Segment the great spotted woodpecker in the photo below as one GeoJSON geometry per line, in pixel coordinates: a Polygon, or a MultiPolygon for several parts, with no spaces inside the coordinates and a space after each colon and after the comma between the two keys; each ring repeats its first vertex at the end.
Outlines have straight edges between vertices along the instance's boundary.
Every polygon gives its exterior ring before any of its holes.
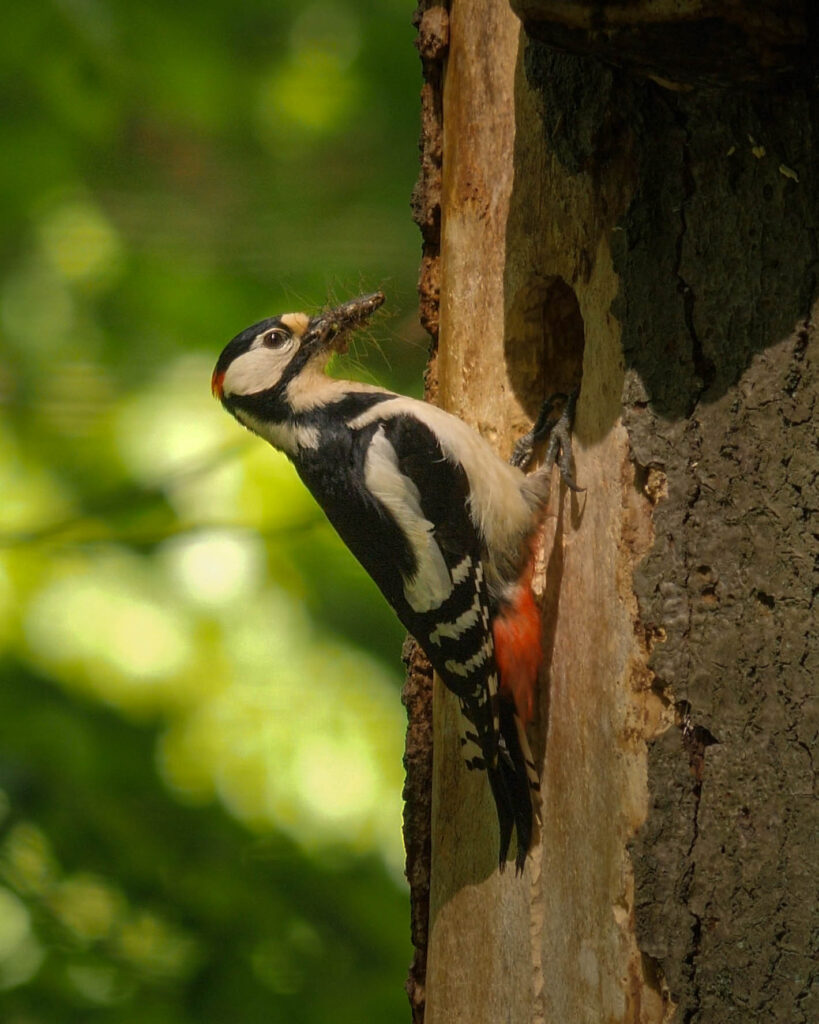
{"type": "Polygon", "coordinates": [[[533,430],[519,441],[509,465],[472,429],[456,417],[432,405],[368,384],[330,378],[325,371],[332,352],[345,351],[350,331],[362,325],[385,300],[379,291],[313,317],[297,312],[260,321],[233,337],[220,355],[212,377],[212,392],[239,422],[285,453],[347,546],[377,584],[403,624],[421,645],[441,679],[459,697],[463,726],[460,740],[467,766],[486,770],[499,819],[501,868],[505,863],[513,830],[517,832],[516,868],[521,871],[532,840],[534,822],[533,797],[540,785],[524,728],[533,718],[535,688],[541,659],[540,620],[532,590],[533,543],[548,492],[551,466],[557,460],[564,482],[576,489],[570,470],[570,427],[573,399],[557,396],[546,403],[533,430]],[[543,467],[529,477],[523,474],[536,442],[550,439],[543,467]]]}

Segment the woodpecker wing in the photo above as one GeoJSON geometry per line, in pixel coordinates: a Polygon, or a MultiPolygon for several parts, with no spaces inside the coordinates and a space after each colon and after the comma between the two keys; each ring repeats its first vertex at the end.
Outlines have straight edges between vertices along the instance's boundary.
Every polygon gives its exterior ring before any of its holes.
{"type": "Polygon", "coordinates": [[[397,612],[425,649],[440,676],[471,710],[476,706],[483,721],[479,733],[482,751],[494,761],[498,724],[496,701],[497,677],[490,621],[489,599],[483,574],[481,540],[468,513],[468,481],[461,465],[446,459],[434,434],[423,424],[409,416],[395,416],[381,422],[370,444],[367,461],[367,483],[370,490],[399,524],[412,549],[412,569],[403,575],[403,592],[395,604],[397,612]],[[485,748],[485,739],[490,739],[491,752],[485,748]]]}
{"type": "Polygon", "coordinates": [[[446,458],[434,434],[415,418],[396,416],[381,421],[368,448],[368,488],[400,524],[405,537],[412,538],[413,570],[404,580],[403,595],[393,603],[405,625],[421,644],[444,683],[458,696],[461,712],[460,745],[467,767],[486,770],[498,814],[500,837],[500,860],[503,865],[515,827],[518,835],[517,867],[520,871],[532,839],[533,821],[532,797],[511,707],[499,697],[489,597],[483,571],[482,542],[470,515],[468,482],[463,466],[446,458]]]}

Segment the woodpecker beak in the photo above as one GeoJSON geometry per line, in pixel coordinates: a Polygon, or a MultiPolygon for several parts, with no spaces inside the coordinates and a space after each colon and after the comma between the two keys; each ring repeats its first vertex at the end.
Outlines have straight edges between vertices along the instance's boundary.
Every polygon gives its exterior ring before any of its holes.
{"type": "Polygon", "coordinates": [[[304,340],[313,344],[318,348],[325,347],[343,353],[347,351],[347,337],[351,331],[363,325],[370,317],[385,301],[384,293],[379,291],[349,301],[332,310],[313,318],[310,322],[304,340]]]}

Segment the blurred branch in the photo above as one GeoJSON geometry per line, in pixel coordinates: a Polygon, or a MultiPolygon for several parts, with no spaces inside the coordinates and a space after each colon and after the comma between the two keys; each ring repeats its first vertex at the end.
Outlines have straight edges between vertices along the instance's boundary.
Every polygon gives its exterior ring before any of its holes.
{"type": "MultiPolygon", "coordinates": [[[[210,529],[234,529],[244,524],[232,522],[191,523],[186,525],[170,524],[164,529],[116,529],[116,520],[135,513],[160,510],[166,505],[168,493],[187,482],[207,475],[238,455],[246,443],[240,441],[189,461],[152,484],[129,483],[90,499],[78,513],[30,531],[0,533],[0,549],[39,545],[51,541],[79,546],[115,541],[135,547],[152,547],[172,537],[183,535],[206,527],[210,529]],[[105,527],[97,520],[106,520],[111,526],[105,527]],[[79,536],[64,536],[79,531],[79,536]]],[[[301,533],[324,524],[324,517],[318,514],[307,519],[266,530],[257,530],[260,536],[270,539],[301,533]]]]}

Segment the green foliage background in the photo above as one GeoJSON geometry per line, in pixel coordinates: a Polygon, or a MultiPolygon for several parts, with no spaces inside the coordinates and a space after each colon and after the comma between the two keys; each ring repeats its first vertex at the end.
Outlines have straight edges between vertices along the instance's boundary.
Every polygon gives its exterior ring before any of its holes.
{"type": "Polygon", "coordinates": [[[0,201],[5,228],[0,243],[0,962],[0,1018],[7,1024],[389,1021],[407,1018],[402,985],[410,952],[400,833],[403,715],[399,700],[401,631],[372,585],[344,551],[284,459],[237,427],[209,396],[210,369],[228,338],[263,315],[307,308],[383,286],[389,308],[346,370],[407,390],[419,386],[425,346],[414,320],[418,238],[407,205],[416,169],[418,71],[408,5],[398,0],[213,0],[177,7],[152,0],[56,0],[17,6],[6,14],[0,41],[0,201]]]}

